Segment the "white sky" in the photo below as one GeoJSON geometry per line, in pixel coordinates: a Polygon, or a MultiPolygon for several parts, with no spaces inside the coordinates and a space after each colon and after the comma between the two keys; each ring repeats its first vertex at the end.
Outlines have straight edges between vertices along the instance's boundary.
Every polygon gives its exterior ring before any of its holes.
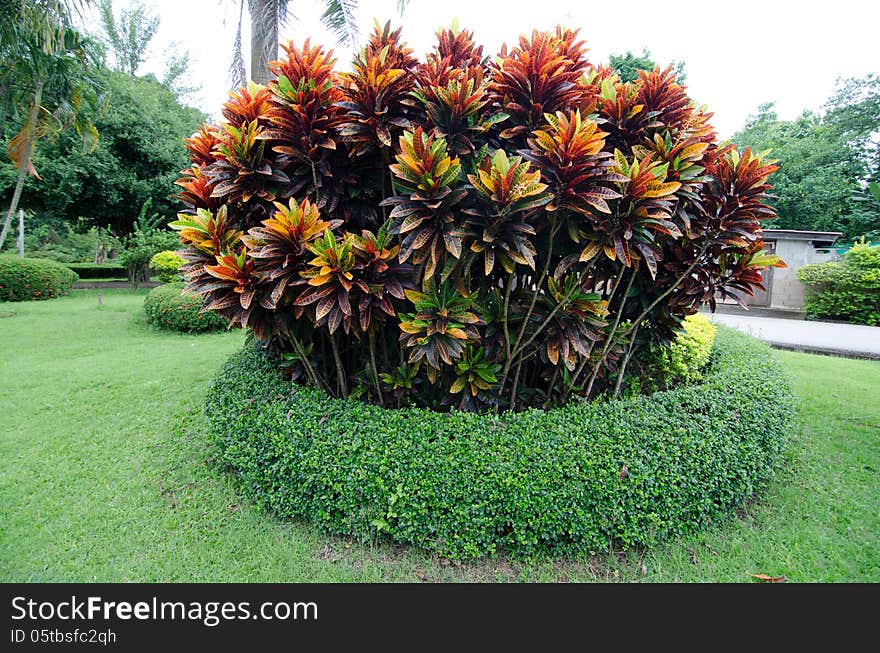
{"type": "MultiPolygon", "coordinates": [[[[473,31],[485,54],[494,54],[503,42],[515,43],[519,35],[535,28],[551,29],[557,24],[580,28],[594,62],[607,62],[609,54],[649,49],[654,60],[663,65],[672,60],[685,61],[689,94],[716,114],[713,121],[721,137],[731,136],[762,101],[775,101],[781,118],[792,119],[805,109],[819,109],[832,92],[837,76],[852,77],[880,71],[880,2],[860,0],[813,1],[743,0],[736,2],[665,2],[636,0],[592,2],[585,0],[412,0],[401,19],[397,14],[397,0],[361,0],[358,15],[363,39],[370,32],[373,17],[404,25],[403,38],[421,55],[432,46],[436,29],[458,17],[460,26],[473,31]]],[[[238,18],[238,0],[144,0],[160,15],[161,23],[142,72],[155,72],[160,78],[165,54],[176,44],[190,51],[193,65],[186,83],[202,86],[192,97],[192,104],[216,117],[228,90],[232,46],[238,18]]],[[[339,68],[347,68],[353,51],[335,44],[333,37],[320,24],[321,0],[292,0],[288,7],[293,16],[282,30],[282,38],[301,43],[305,38],[335,49],[339,68]]],[[[244,49],[247,63],[249,27],[245,8],[244,49]]],[[[113,0],[117,9],[128,0],[113,0]]]]}

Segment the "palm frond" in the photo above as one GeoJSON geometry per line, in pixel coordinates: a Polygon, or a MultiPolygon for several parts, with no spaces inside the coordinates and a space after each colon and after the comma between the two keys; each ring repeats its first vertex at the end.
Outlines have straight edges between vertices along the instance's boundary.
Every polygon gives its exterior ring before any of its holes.
{"type": "Polygon", "coordinates": [[[357,0],[329,0],[321,17],[322,23],[336,35],[340,42],[346,42],[352,45],[356,45],[359,35],[355,13],[358,5],[357,0]]]}

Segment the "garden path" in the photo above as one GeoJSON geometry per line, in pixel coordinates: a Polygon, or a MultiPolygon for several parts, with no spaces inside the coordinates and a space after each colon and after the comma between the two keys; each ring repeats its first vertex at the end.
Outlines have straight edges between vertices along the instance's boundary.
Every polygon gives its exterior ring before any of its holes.
{"type": "Polygon", "coordinates": [[[753,316],[740,313],[735,314],[717,313],[709,317],[715,322],[732,327],[768,342],[775,347],[794,350],[838,355],[859,358],[867,358],[880,360],[880,327],[850,324],[753,316]]]}

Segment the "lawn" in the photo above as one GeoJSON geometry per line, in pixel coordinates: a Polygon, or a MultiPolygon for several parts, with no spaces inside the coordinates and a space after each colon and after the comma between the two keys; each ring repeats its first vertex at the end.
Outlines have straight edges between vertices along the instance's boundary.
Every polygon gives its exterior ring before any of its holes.
{"type": "Polygon", "coordinates": [[[646,552],[597,551],[593,558],[576,561],[542,560],[518,562],[501,558],[461,564],[381,543],[359,543],[327,536],[306,525],[280,521],[257,511],[237,493],[212,460],[202,434],[201,400],[217,367],[244,342],[241,332],[188,336],[158,331],[144,322],[142,306],[145,291],[103,291],[100,305],[95,291],[74,291],[71,296],[47,302],[0,304],[0,412],[0,581],[129,581],[348,582],[444,580],[598,581],[750,581],[749,572],[786,576],[792,581],[880,581],[880,401],[880,363],[779,351],[800,398],[798,421],[783,471],[771,488],[735,517],[705,533],[681,539],[646,552]]]}

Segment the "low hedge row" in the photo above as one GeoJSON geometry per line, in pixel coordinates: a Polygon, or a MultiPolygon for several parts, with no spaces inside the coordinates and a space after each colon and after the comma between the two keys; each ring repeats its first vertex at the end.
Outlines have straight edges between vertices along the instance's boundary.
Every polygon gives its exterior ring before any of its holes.
{"type": "Polygon", "coordinates": [[[24,301],[49,299],[67,294],[74,282],[78,279],[78,275],[60,263],[47,259],[20,258],[14,255],[1,255],[0,260],[0,301],[24,301]]]}
{"type": "Polygon", "coordinates": [[[201,298],[195,295],[182,293],[184,283],[178,282],[155,287],[147,295],[144,302],[144,309],[148,322],[157,326],[168,329],[190,333],[214,330],[226,328],[227,322],[214,312],[200,312],[203,305],[201,298]]]}
{"type": "Polygon", "coordinates": [[[811,316],[820,319],[833,319],[874,326],[880,325],[880,246],[862,242],[854,245],[846,252],[841,260],[803,266],[797,272],[797,277],[808,289],[804,304],[805,311],[811,316]]]}
{"type": "Polygon", "coordinates": [[[240,487],[260,506],[284,517],[306,520],[330,532],[366,539],[379,535],[456,559],[505,552],[515,555],[580,555],[609,545],[648,545],[725,517],[763,486],[776,470],[789,426],[793,399],[785,374],[766,345],[727,328],[717,334],[704,383],[617,401],[576,404],[545,412],[534,410],[513,414],[436,413],[422,409],[385,410],[353,400],[337,400],[311,389],[285,382],[263,353],[248,348],[230,358],[208,393],[206,410],[219,461],[233,470],[240,487]]]}
{"type": "Polygon", "coordinates": [[[109,262],[107,263],[68,263],[64,265],[78,274],[81,279],[112,278],[126,279],[126,269],[121,263],[109,262]]]}

